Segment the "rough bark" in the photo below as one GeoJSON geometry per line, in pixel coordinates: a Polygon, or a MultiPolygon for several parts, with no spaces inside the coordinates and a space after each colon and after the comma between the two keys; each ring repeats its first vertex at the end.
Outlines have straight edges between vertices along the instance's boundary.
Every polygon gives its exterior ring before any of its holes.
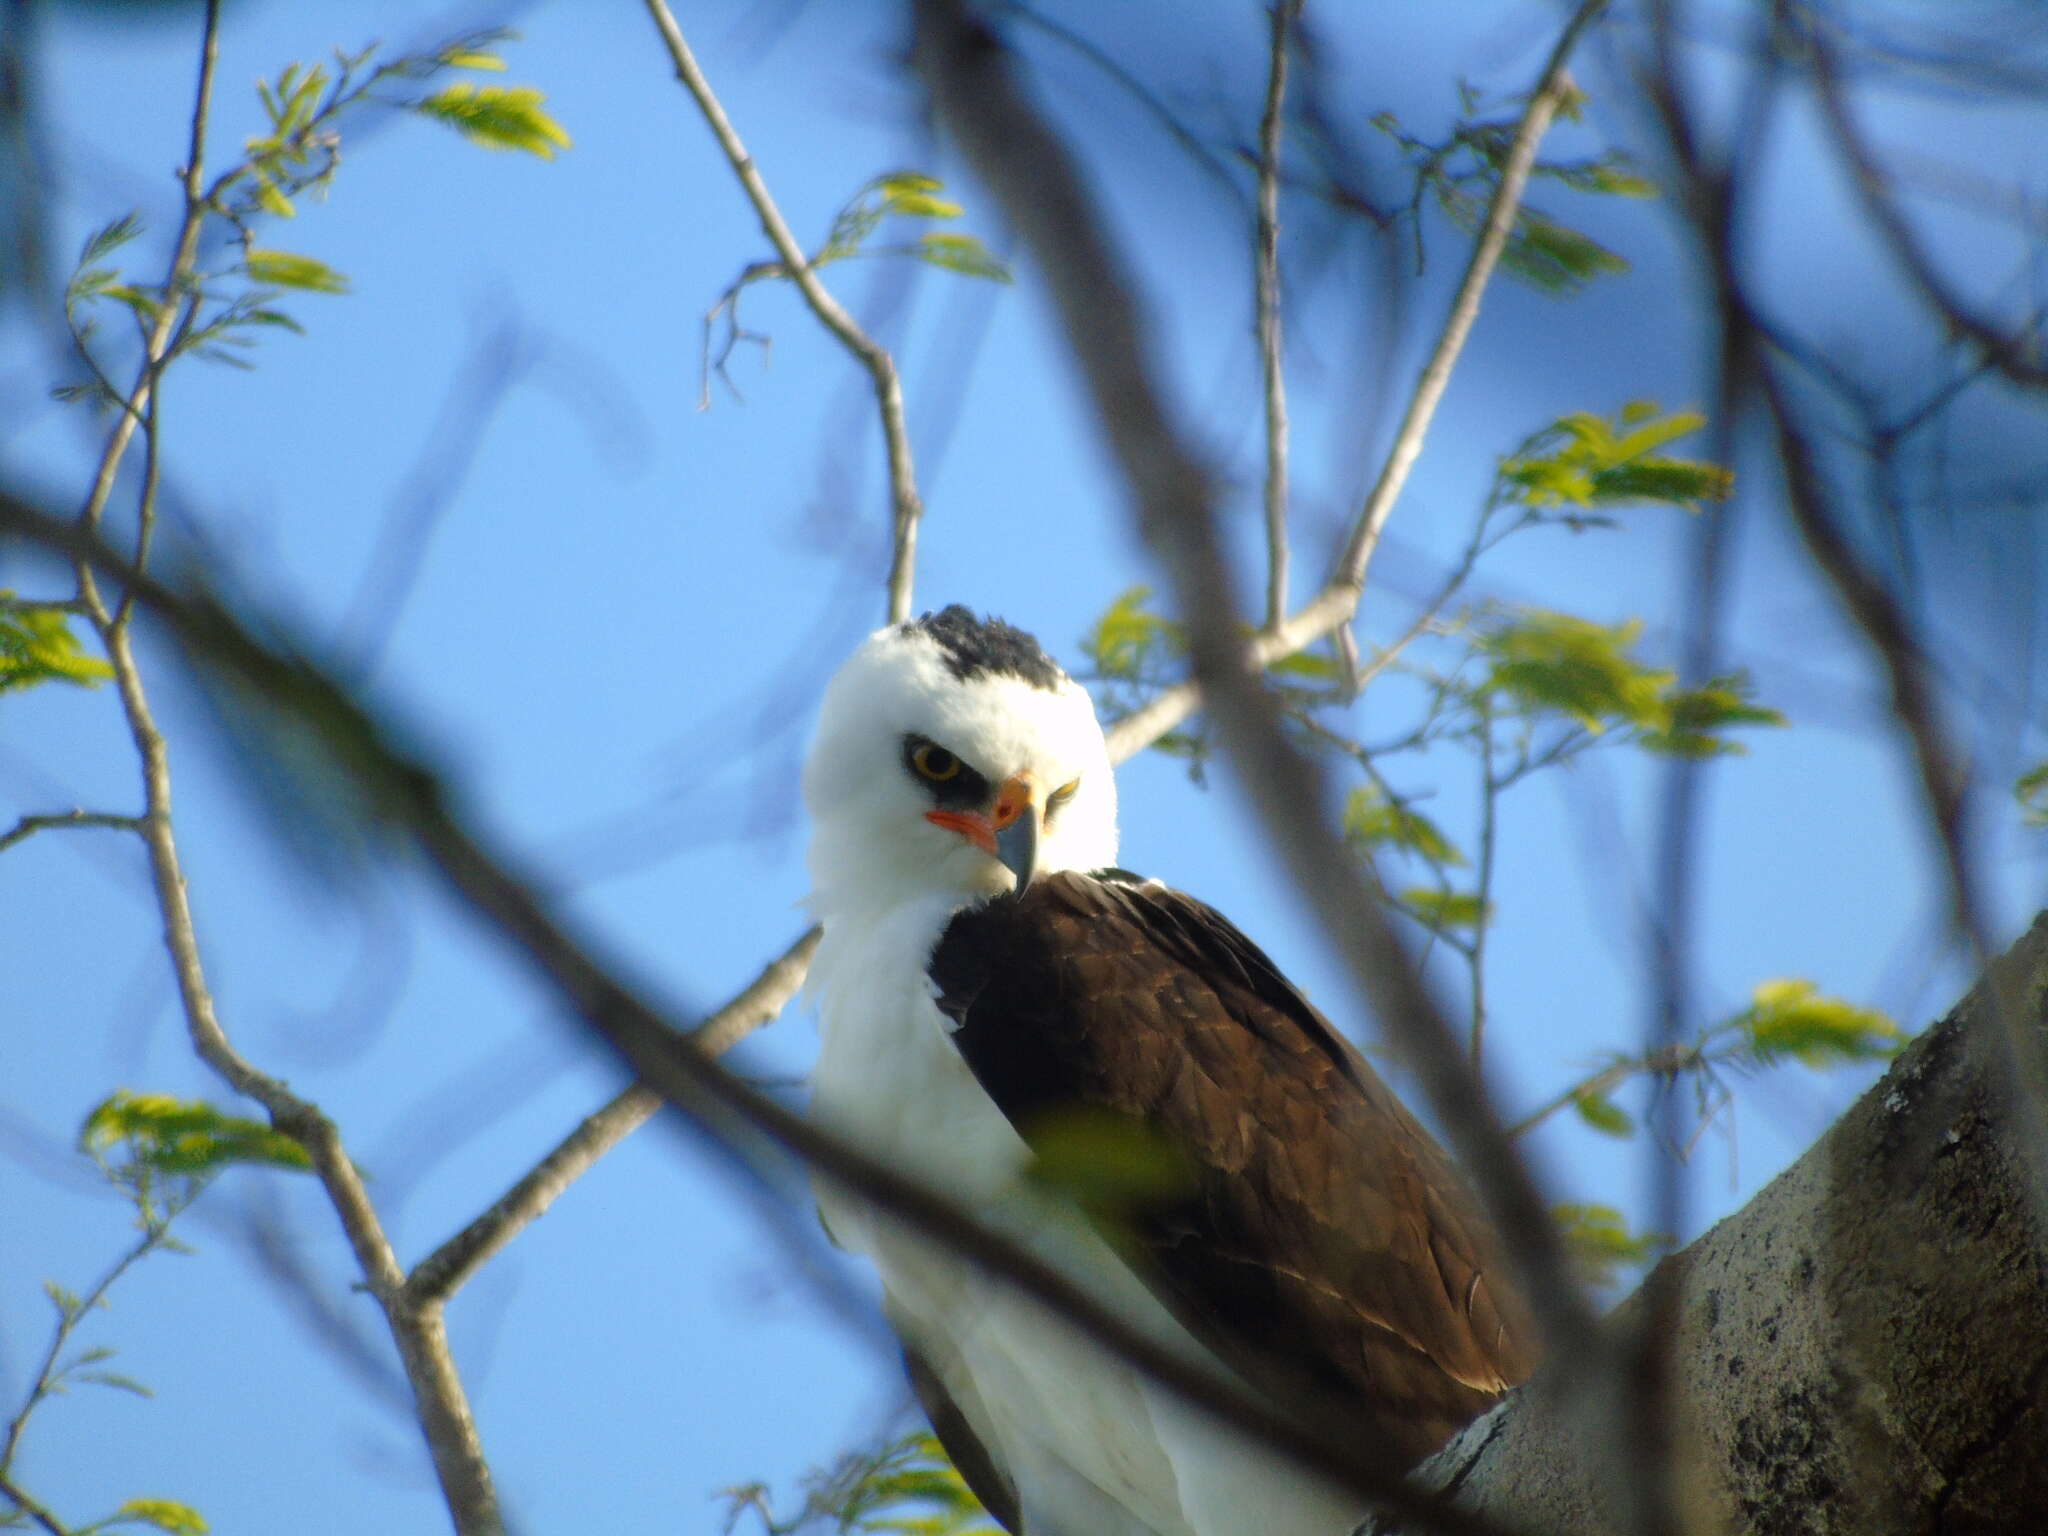
{"type": "MultiPolygon", "coordinates": [[[[2048,1264],[2021,1180],[2022,1152],[2008,1132],[1988,985],[1982,984],[1922,1036],[1820,1141],[1745,1207],[1666,1262],[1664,1273],[1677,1290],[1675,1364],[1682,1488],[1691,1530],[1773,1536],[1783,1533],[2034,1533],[2048,1530],[2048,1264]]],[[[1620,1530],[1596,1418],[1561,1361],[1455,1439],[1421,1473],[1471,1507],[1531,1530],[1594,1534],[1620,1530]]],[[[2006,996],[2020,1000],[2033,1029],[2048,1027],[2048,915],[1999,964],[2006,996]]],[[[1629,1327],[1639,1311],[1631,1301],[1607,1325],[1629,1327]]]]}

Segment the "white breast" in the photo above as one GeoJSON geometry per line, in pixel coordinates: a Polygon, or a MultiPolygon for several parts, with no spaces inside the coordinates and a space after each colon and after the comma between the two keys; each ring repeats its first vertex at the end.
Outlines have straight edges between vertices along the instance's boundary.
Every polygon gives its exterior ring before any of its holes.
{"type": "MultiPolygon", "coordinates": [[[[964,1265],[821,1180],[816,1192],[829,1229],[841,1246],[869,1255],[882,1273],[892,1321],[912,1337],[1021,1489],[1031,1528],[1087,1536],[1193,1536],[1140,1381],[1029,1300],[995,1288],[964,1265]]],[[[829,925],[810,974],[820,1005],[823,1045],[813,1084],[813,1115],[956,1199],[1164,1339],[1193,1351],[1193,1342],[1076,1213],[1020,1181],[1029,1150],[976,1082],[948,1037],[923,966],[950,912],[937,901],[929,909],[900,908],[864,931],[843,923],[829,925]]]]}

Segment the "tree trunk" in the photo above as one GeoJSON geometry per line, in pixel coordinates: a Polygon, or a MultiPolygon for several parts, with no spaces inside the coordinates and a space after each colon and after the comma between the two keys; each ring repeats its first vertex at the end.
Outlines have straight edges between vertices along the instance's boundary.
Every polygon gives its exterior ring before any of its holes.
{"type": "MultiPolygon", "coordinates": [[[[1983,983],[1903,1053],[1888,1073],[1799,1160],[1739,1211],[1667,1261],[1661,1272],[1676,1288],[1680,1483],[1693,1531],[1738,1533],[2048,1533],[2048,1273],[1999,1079],[2004,1068],[1983,983]]],[[[1451,1442],[1422,1472],[1468,1505],[1530,1530],[1596,1534],[1623,1529],[1594,1435],[1566,1428],[1585,1421],[1562,1361],[1451,1442]]],[[[1993,973],[2037,1032],[2048,1024],[2048,914],[1993,973]]],[[[1639,1298],[1615,1314],[1617,1328],[1638,1315],[1639,1298]]]]}

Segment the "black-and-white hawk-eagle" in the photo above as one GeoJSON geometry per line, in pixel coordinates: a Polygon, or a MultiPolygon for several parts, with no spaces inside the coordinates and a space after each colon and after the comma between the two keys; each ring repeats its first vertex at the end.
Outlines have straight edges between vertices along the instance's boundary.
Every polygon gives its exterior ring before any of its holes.
{"type": "MultiPolygon", "coordinates": [[[[812,1113],[952,1196],[1077,1279],[1163,1342],[1405,1463],[1419,1460],[1533,1369],[1533,1333],[1507,1282],[1495,1238],[1452,1164],[1362,1059],[1250,940],[1203,902],[1117,868],[1116,785],[1090,698],[1025,632],[957,606],[874,633],[830,682],[804,775],[813,906],[824,932],[810,975],[823,1029],[812,1113]],[[1090,1145],[1133,1148],[1171,1168],[1105,1213],[1033,1171],[1049,1136],[1077,1125],[1113,1132],[1090,1145]]],[[[823,1180],[819,1208],[835,1241],[873,1259],[918,1393],[951,1457],[997,1520],[1026,1536],[1341,1536],[1361,1515],[1355,1499],[1243,1440],[1106,1354],[1048,1313],[823,1180]]]]}

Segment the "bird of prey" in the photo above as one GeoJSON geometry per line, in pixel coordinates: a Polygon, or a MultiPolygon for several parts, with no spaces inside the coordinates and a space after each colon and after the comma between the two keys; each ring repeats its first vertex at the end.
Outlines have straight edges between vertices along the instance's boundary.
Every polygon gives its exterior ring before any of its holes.
{"type": "MultiPolygon", "coordinates": [[[[1418,1461],[1534,1368],[1533,1330],[1508,1284],[1496,1239],[1449,1159],[1367,1065],[1248,937],[1203,902],[1117,867],[1116,785],[1090,698],[1025,632],[957,605],[872,634],[829,684],[804,774],[813,905],[824,931],[811,974],[823,1032],[812,1113],[1001,1228],[1157,1339],[1388,1460],[1418,1461]],[[1109,1195],[1092,1200],[1088,1178],[1046,1176],[1089,1147],[1109,1195]]],[[[1020,1536],[1341,1536],[1362,1514],[1357,1501],[1195,1411],[1051,1315],[824,1179],[819,1209],[835,1241],[874,1260],[914,1386],[950,1456],[994,1517],[1020,1536]]]]}

